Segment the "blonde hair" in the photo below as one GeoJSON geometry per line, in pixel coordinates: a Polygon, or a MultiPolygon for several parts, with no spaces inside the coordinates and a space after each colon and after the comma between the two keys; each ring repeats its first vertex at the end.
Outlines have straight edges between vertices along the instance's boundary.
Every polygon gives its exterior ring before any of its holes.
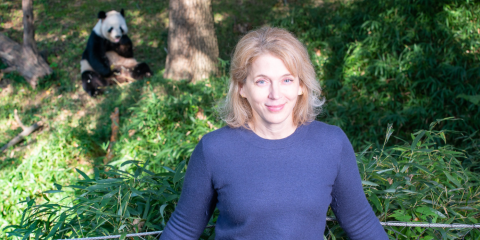
{"type": "Polygon", "coordinates": [[[229,91],[225,100],[220,106],[219,111],[222,118],[232,128],[244,127],[248,128],[247,124],[253,117],[252,109],[246,98],[241,97],[239,91],[241,85],[245,83],[248,74],[252,63],[262,54],[270,54],[282,60],[285,65],[292,75],[297,76],[300,80],[300,84],[303,94],[299,96],[296,104],[293,110],[293,122],[298,126],[313,121],[320,112],[324,101],[319,99],[321,92],[320,86],[316,78],[316,75],[305,46],[288,31],[280,28],[262,27],[262,28],[252,31],[245,35],[237,44],[231,61],[230,74],[230,84],[229,91]]]}

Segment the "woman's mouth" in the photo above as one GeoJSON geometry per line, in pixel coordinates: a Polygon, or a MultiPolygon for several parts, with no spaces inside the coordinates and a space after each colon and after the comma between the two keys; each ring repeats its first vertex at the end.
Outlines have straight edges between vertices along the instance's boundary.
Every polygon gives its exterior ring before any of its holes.
{"type": "Polygon", "coordinates": [[[272,112],[277,112],[282,110],[285,105],[286,104],[283,104],[279,105],[266,105],[267,109],[272,112]]]}

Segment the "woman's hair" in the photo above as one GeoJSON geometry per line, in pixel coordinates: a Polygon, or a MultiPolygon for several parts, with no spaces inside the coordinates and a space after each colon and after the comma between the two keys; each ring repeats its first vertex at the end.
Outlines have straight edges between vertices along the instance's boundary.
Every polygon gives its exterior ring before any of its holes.
{"type": "Polygon", "coordinates": [[[252,64],[260,55],[269,54],[281,59],[291,74],[299,78],[303,94],[298,96],[297,102],[293,110],[293,122],[298,126],[313,121],[320,112],[324,101],[319,99],[321,91],[316,75],[305,46],[288,31],[280,28],[262,27],[262,28],[252,31],[245,35],[236,45],[234,54],[231,61],[230,74],[230,82],[229,91],[225,100],[218,109],[222,118],[232,128],[247,127],[247,123],[251,120],[253,116],[252,109],[246,98],[242,98],[239,92],[240,86],[244,84],[249,73],[252,64]]]}

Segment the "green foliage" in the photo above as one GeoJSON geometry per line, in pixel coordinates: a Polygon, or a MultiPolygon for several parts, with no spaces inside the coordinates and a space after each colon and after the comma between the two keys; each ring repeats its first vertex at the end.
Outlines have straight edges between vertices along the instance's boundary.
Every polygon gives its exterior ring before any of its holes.
{"type": "Polygon", "coordinates": [[[395,128],[400,130],[400,137],[405,138],[404,133],[427,128],[429,122],[452,116],[464,121],[441,122],[442,129],[446,129],[472,132],[480,128],[480,108],[471,102],[457,97],[459,95],[476,95],[480,90],[480,66],[477,58],[480,47],[480,35],[478,31],[480,24],[480,3],[473,1],[447,0],[436,1],[426,0],[397,0],[393,1],[379,0],[361,0],[359,1],[327,1],[320,7],[305,7],[292,9],[289,15],[282,19],[274,20],[274,25],[284,27],[295,33],[308,46],[327,99],[325,121],[342,127],[351,138],[355,148],[359,149],[368,142],[379,146],[378,137],[382,126],[392,123],[395,128]]]}
{"type": "MultiPolygon", "coordinates": [[[[465,153],[456,149],[447,143],[448,130],[436,130],[434,129],[445,120],[439,120],[430,124],[429,130],[421,130],[411,135],[411,141],[403,141],[403,144],[385,147],[393,132],[392,124],[388,127],[383,148],[369,150],[368,147],[357,156],[357,160],[367,198],[376,214],[381,221],[391,221],[437,223],[445,223],[478,224],[480,208],[480,177],[472,171],[472,166],[464,166],[461,161],[465,158],[465,153]]],[[[480,236],[480,231],[466,228],[460,229],[387,227],[388,235],[403,239],[461,239],[465,238],[476,239],[480,236]]],[[[333,232],[337,237],[342,235],[341,230],[337,228],[333,232]]]]}
{"type": "MultiPolygon", "coordinates": [[[[394,132],[390,124],[387,130],[384,146],[378,149],[367,148],[357,155],[357,159],[366,195],[374,211],[381,221],[403,221],[412,222],[477,224],[480,210],[480,178],[467,167],[462,166],[461,161],[465,156],[464,152],[459,151],[446,142],[448,130],[434,130],[443,120],[439,120],[431,124],[429,129],[410,134],[413,140],[387,148],[386,144],[394,132]]],[[[143,165],[137,161],[126,161],[118,167],[107,171],[95,169],[93,178],[78,170],[76,171],[83,177],[69,187],[77,190],[69,193],[71,200],[69,204],[60,204],[50,201],[47,195],[62,191],[62,187],[56,184],[56,189],[44,192],[42,196],[47,202],[36,206],[34,200],[27,200],[27,207],[24,211],[21,224],[11,227],[10,235],[20,237],[31,235],[45,240],[49,236],[56,238],[98,236],[145,231],[162,230],[180,196],[185,161],[181,161],[174,170],[163,165],[164,173],[154,173],[148,170],[149,161],[143,165]],[[125,171],[120,169],[129,166],[125,171]]],[[[469,229],[413,228],[394,227],[386,227],[389,235],[398,239],[456,239],[464,237],[473,239],[480,236],[480,231],[469,229]]],[[[337,225],[329,223],[329,234],[341,239],[344,233],[337,225]]],[[[206,239],[214,233],[208,228],[201,237],[206,239]]],[[[218,212],[209,223],[214,224],[218,212]]]]}
{"type": "Polygon", "coordinates": [[[162,230],[172,211],[179,196],[184,175],[183,170],[186,162],[182,162],[173,170],[167,167],[168,173],[156,174],[144,168],[148,163],[142,165],[137,161],[128,161],[121,164],[133,166],[132,173],[113,168],[108,171],[96,169],[92,178],[83,172],[77,169],[80,176],[77,183],[68,187],[76,190],[69,199],[68,204],[59,204],[50,202],[47,195],[63,192],[61,185],[57,185],[57,189],[44,192],[42,197],[48,202],[37,206],[34,199],[26,199],[27,206],[22,217],[22,223],[18,226],[10,226],[15,229],[9,234],[12,236],[22,237],[32,234],[37,239],[79,238],[148,231],[162,230]]]}

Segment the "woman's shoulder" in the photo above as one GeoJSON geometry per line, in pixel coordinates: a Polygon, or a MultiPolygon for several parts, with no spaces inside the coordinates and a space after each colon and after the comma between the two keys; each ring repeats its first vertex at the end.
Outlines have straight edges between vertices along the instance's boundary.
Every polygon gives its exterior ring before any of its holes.
{"type": "Polygon", "coordinates": [[[244,131],[244,129],[238,128],[232,128],[228,126],[225,126],[221,128],[208,133],[203,136],[201,140],[203,145],[204,150],[223,149],[228,149],[238,144],[239,134],[240,131],[244,131]]]}
{"type": "Polygon", "coordinates": [[[328,124],[320,121],[315,121],[308,123],[306,126],[308,133],[314,133],[310,135],[312,135],[325,137],[334,138],[344,138],[347,136],[344,132],[340,127],[333,125],[328,124]]]}
{"type": "Polygon", "coordinates": [[[202,140],[207,141],[218,141],[223,139],[232,137],[233,134],[234,136],[236,132],[240,131],[240,129],[238,128],[232,128],[228,126],[225,126],[210,132],[206,134],[202,137],[202,140]]]}

